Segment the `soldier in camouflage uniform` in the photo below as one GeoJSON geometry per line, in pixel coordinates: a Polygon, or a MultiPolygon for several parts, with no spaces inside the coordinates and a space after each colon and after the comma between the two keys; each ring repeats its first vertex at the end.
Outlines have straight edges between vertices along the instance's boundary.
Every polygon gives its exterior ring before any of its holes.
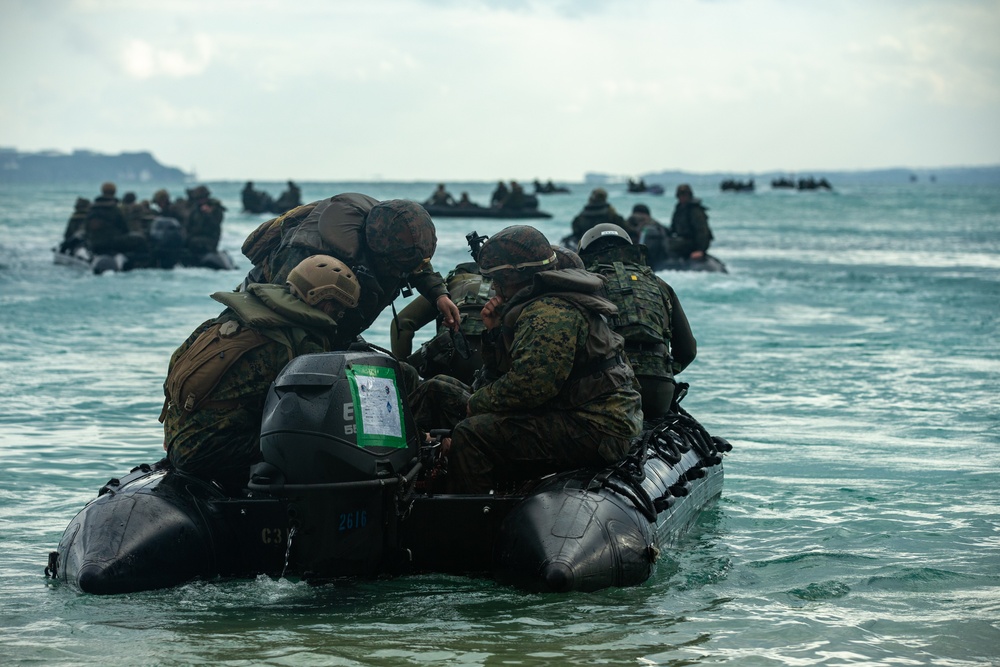
{"type": "Polygon", "coordinates": [[[623,355],[623,339],[611,331],[603,317],[616,313],[615,305],[596,295],[601,279],[580,269],[558,269],[556,254],[540,231],[528,226],[512,226],[490,237],[482,247],[479,260],[482,273],[493,279],[498,294],[483,308],[483,320],[497,346],[510,353],[507,368],[497,379],[469,396],[466,418],[454,426],[449,453],[449,491],[457,493],[483,493],[503,481],[532,478],[563,470],[587,466],[601,466],[621,460],[628,452],[631,438],[639,434],[642,423],[641,400],[633,385],[634,376],[623,355]]]}
{"type": "Polygon", "coordinates": [[[635,246],[626,230],[616,225],[602,224],[591,229],[581,238],[580,253],[587,266],[587,270],[606,277],[601,293],[618,307],[618,313],[609,319],[612,329],[624,337],[626,352],[639,384],[643,413],[647,420],[662,418],[670,411],[674,394],[674,374],[679,373],[693,361],[697,353],[696,342],[678,298],[672,287],[656,275],[645,262],[644,246],[635,246]]]}
{"type": "Polygon", "coordinates": [[[436,233],[430,217],[420,204],[406,200],[390,200],[382,202],[359,193],[345,193],[298,207],[261,225],[249,235],[242,247],[243,253],[254,265],[244,284],[252,282],[270,282],[282,284],[290,268],[307,256],[318,253],[328,254],[341,260],[351,268],[362,286],[361,300],[357,308],[351,310],[340,324],[339,335],[343,340],[353,340],[371,325],[382,311],[392,303],[403,288],[412,286],[441,312],[445,326],[456,329],[460,315],[458,308],[452,301],[443,278],[431,267],[430,260],[436,247],[436,233]]]}
{"type": "MultiPolygon", "coordinates": [[[[426,299],[418,296],[399,313],[392,323],[390,333],[392,353],[400,360],[406,360],[417,368],[421,376],[428,379],[440,375],[448,375],[467,385],[471,385],[482,366],[482,337],[486,329],[482,321],[482,308],[495,294],[491,280],[482,276],[476,262],[458,264],[446,278],[452,298],[459,307],[461,314],[459,330],[461,338],[457,340],[452,332],[439,323],[436,336],[411,354],[414,333],[435,319],[437,312],[426,299]]],[[[584,268],[583,262],[575,252],[553,244],[551,249],[556,252],[558,269],[584,268]]]]}
{"type": "Polygon", "coordinates": [[[286,285],[252,284],[244,292],[218,292],[211,297],[227,306],[221,315],[200,325],[172,356],[164,389],[166,398],[160,421],[164,423],[164,448],[175,469],[218,482],[228,492],[238,491],[248,479],[250,466],[260,460],[259,443],[261,417],[268,388],[281,370],[294,356],[337,349],[335,344],[338,322],[358,301],[361,287],[348,267],[333,257],[318,255],[306,259],[289,273],[286,285]]]}

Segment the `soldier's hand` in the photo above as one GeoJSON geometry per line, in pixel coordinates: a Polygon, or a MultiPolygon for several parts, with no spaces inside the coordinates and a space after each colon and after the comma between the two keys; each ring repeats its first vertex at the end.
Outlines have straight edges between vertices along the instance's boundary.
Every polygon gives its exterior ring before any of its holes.
{"type": "Polygon", "coordinates": [[[454,331],[458,330],[460,319],[460,312],[457,306],[452,301],[448,295],[442,295],[436,300],[436,305],[443,317],[443,322],[446,327],[454,331]]]}
{"type": "Polygon", "coordinates": [[[503,298],[498,295],[493,297],[486,303],[481,312],[482,320],[487,329],[491,330],[500,325],[501,321],[499,313],[500,307],[503,303],[503,298]]]}

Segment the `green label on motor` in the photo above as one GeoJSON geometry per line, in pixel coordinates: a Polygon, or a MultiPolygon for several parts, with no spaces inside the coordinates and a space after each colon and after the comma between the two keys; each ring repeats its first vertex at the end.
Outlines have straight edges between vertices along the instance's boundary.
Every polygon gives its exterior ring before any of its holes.
{"type": "Polygon", "coordinates": [[[362,448],[373,447],[406,448],[406,441],[402,412],[402,399],[397,386],[395,370],[387,367],[363,365],[352,365],[346,371],[353,398],[357,445],[362,448]]]}

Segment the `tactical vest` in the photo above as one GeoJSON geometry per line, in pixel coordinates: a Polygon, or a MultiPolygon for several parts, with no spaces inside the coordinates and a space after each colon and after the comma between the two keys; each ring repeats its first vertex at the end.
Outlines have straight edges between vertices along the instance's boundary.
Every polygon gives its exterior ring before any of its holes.
{"type": "Polygon", "coordinates": [[[502,323],[506,348],[511,349],[518,319],[526,306],[544,297],[557,297],[570,303],[581,312],[588,321],[589,335],[585,344],[585,361],[575,368],[556,397],[552,399],[553,405],[567,409],[575,409],[626,385],[631,385],[635,375],[623,356],[624,340],[609,327],[604,318],[611,316],[617,311],[615,305],[594,292],[600,287],[595,282],[598,278],[578,268],[537,273],[531,291],[523,296],[516,295],[503,317],[502,323]]]}
{"type": "Polygon", "coordinates": [[[625,337],[626,342],[644,344],[669,343],[671,314],[669,301],[664,299],[656,275],[649,266],[624,259],[624,261],[598,261],[590,264],[587,270],[604,276],[606,280],[602,294],[618,307],[618,313],[608,319],[613,330],[625,337]]]}

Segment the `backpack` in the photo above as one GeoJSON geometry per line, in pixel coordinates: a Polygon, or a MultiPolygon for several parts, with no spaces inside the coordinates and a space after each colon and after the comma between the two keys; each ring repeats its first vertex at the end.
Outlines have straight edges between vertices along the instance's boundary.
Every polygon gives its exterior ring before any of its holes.
{"type": "Polygon", "coordinates": [[[173,362],[164,385],[166,399],[159,421],[164,422],[168,403],[172,403],[186,413],[195,412],[203,406],[226,372],[245,354],[273,340],[232,320],[211,326],[199,335],[191,345],[173,362]]]}
{"type": "Polygon", "coordinates": [[[616,261],[612,263],[599,263],[587,269],[605,277],[604,296],[618,307],[618,313],[608,318],[611,328],[628,342],[637,343],[664,343],[670,340],[670,304],[664,300],[655,274],[649,266],[616,261]]]}

